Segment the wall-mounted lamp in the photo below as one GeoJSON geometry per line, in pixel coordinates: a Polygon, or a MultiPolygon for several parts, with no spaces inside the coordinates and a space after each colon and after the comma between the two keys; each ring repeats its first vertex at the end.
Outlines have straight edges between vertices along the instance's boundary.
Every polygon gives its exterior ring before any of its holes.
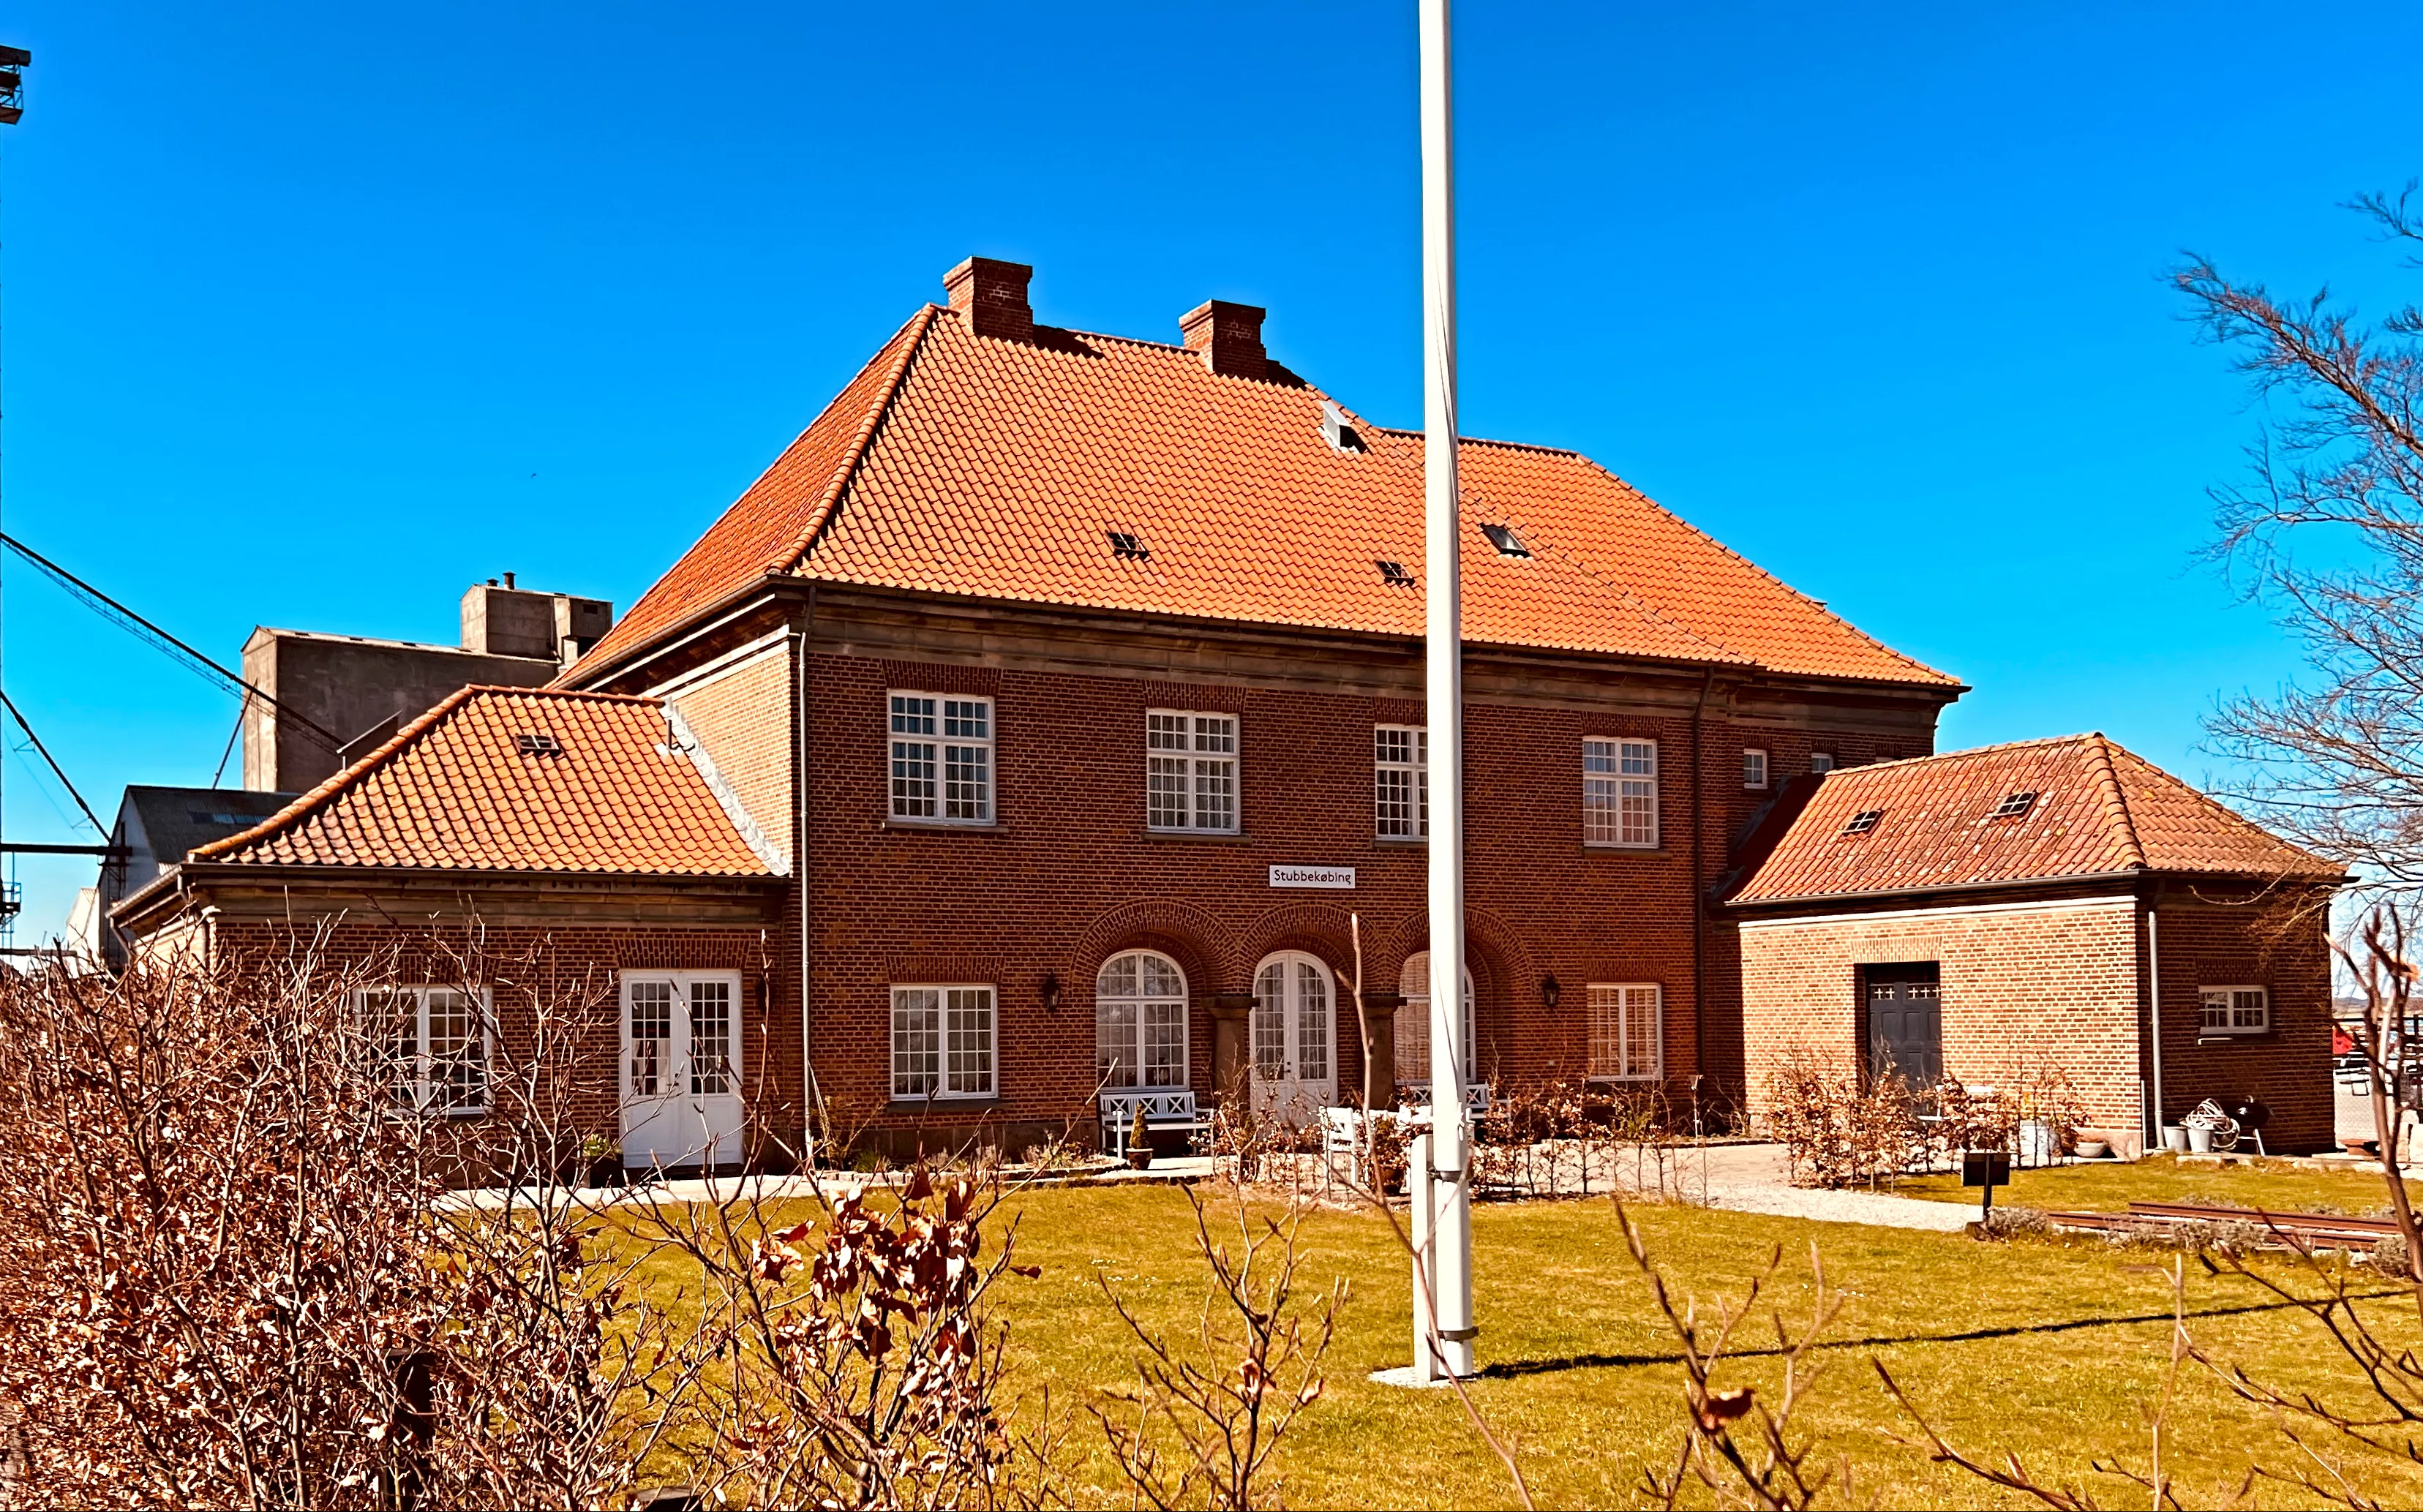
{"type": "Polygon", "coordinates": [[[1561,994],[1561,985],[1552,974],[1542,978],[1540,984],[1540,992],[1543,1002],[1549,1010],[1554,1010],[1557,1006],[1561,994]]]}
{"type": "Polygon", "coordinates": [[[1044,1009],[1048,1012],[1056,1012],[1060,1002],[1060,984],[1055,972],[1047,971],[1040,984],[1039,993],[1044,1009]]]}

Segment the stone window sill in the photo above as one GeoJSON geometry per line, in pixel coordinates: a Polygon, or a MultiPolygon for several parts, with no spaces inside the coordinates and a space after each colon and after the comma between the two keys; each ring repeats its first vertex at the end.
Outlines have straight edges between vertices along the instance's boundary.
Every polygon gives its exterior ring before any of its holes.
{"type": "Polygon", "coordinates": [[[1609,843],[1582,842],[1581,850],[1589,855],[1652,859],[1670,858],[1673,853],[1666,848],[1655,848],[1623,845],[1609,843]]]}
{"type": "Polygon", "coordinates": [[[987,824],[958,824],[893,819],[886,819],[879,827],[886,832],[934,834],[1006,834],[1010,827],[1000,822],[987,824]]]}
{"type": "Polygon", "coordinates": [[[1218,831],[1173,830],[1146,828],[1138,832],[1145,840],[1158,842],[1172,842],[1207,843],[1249,843],[1254,837],[1243,831],[1224,832],[1218,831]]]}

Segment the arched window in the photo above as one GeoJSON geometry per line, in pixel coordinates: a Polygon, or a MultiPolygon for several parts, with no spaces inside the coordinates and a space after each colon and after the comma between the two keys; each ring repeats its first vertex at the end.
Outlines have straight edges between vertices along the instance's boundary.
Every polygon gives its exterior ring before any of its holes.
{"type": "MultiPolygon", "coordinates": [[[[1426,950],[1410,956],[1400,974],[1400,991],[1405,1000],[1395,1016],[1396,1079],[1402,1084],[1428,1085],[1433,1076],[1430,1062],[1430,954],[1426,950]]],[[[1468,1084],[1476,1079],[1475,993],[1473,978],[1467,966],[1462,976],[1462,1018],[1465,1079],[1468,1084]]]]}
{"type": "Polygon", "coordinates": [[[1109,1090],[1188,1086],[1188,1013],[1186,984],[1181,969],[1166,956],[1147,950],[1119,953],[1103,964],[1097,977],[1097,1073],[1101,1085],[1109,1090]]]}

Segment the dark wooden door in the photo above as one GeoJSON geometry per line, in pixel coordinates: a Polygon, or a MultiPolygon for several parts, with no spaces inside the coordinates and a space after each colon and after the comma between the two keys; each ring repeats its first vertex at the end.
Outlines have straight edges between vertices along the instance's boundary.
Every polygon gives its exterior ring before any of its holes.
{"type": "Polygon", "coordinates": [[[1892,1075],[1921,1085],[1931,1085],[1942,1076],[1941,1028],[1939,984],[1933,981],[1870,981],[1868,1010],[1868,1053],[1872,1075],[1892,1075]]]}

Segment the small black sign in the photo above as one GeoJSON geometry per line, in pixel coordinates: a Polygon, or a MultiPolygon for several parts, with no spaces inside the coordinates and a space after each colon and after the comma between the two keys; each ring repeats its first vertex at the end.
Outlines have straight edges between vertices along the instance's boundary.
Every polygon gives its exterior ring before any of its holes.
{"type": "Polygon", "coordinates": [[[1962,1177],[1964,1187],[1989,1187],[2008,1184],[2010,1179],[2010,1156],[2004,1151],[1963,1151],[1962,1156],[1962,1177]]]}

